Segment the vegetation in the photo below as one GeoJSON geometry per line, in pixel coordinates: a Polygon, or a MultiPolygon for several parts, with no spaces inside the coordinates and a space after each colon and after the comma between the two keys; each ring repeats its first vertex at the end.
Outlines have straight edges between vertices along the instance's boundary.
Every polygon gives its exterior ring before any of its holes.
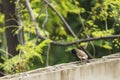
{"type": "Polygon", "coordinates": [[[70,53],[71,48],[80,48],[88,52],[90,58],[96,58],[101,57],[104,55],[106,55],[114,53],[119,52],[120,40],[119,41],[120,34],[119,36],[120,30],[120,1],[118,0],[0,0],[0,55],[0,65],[1,71],[0,73],[5,74],[10,74],[17,73],[34,69],[51,65],[67,62],[78,60],[75,56],[70,53]]]}

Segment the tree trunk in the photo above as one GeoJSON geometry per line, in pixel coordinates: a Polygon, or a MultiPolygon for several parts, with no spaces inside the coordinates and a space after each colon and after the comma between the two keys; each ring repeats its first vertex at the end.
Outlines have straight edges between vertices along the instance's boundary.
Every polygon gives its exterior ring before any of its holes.
{"type": "MultiPolygon", "coordinates": [[[[20,51],[16,51],[16,48],[19,43],[18,36],[18,34],[15,34],[15,30],[19,28],[18,27],[20,24],[20,20],[17,15],[16,12],[17,14],[15,4],[16,0],[3,0],[3,5],[5,17],[5,21],[6,31],[4,32],[6,32],[7,46],[9,54],[13,56],[18,54],[19,52],[20,51]]],[[[20,34],[23,34],[23,31],[20,31],[20,34]]]]}

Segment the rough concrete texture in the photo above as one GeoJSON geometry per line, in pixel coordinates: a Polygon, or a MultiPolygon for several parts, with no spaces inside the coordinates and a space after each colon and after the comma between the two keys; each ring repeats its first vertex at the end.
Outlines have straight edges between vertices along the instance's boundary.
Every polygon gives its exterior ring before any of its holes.
{"type": "Polygon", "coordinates": [[[18,74],[10,75],[3,77],[0,78],[0,80],[120,80],[120,55],[118,54],[114,54],[116,55],[104,56],[103,58],[99,59],[94,59],[90,60],[90,63],[82,64],[81,65],[80,61],[73,62],[61,64],[59,65],[51,66],[44,68],[42,68],[31,71],[18,74]]]}

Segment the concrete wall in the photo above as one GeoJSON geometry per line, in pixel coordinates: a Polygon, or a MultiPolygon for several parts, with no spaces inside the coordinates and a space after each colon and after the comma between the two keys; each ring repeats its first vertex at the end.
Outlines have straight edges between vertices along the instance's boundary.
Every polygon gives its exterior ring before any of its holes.
{"type": "Polygon", "coordinates": [[[0,78],[0,80],[120,80],[120,58],[110,58],[112,59],[105,58],[101,58],[103,59],[91,60],[91,62],[83,65],[80,64],[79,61],[75,62],[61,64],[59,65],[51,66],[44,68],[39,69],[31,71],[18,74],[5,76],[5,77],[0,78]]]}

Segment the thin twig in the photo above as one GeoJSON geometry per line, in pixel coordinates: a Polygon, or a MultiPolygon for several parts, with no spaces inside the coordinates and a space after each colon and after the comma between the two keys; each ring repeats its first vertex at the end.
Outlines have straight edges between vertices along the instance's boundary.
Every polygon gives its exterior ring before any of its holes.
{"type": "MultiPolygon", "coordinates": [[[[43,7],[44,9],[44,5],[40,7],[41,9],[36,18],[35,19],[37,22],[38,20],[40,15],[44,12],[43,7]]],[[[42,1],[41,4],[44,4],[42,1]]]]}
{"type": "Polygon", "coordinates": [[[49,66],[49,55],[51,46],[52,45],[48,44],[48,48],[46,54],[47,52],[46,59],[46,66],[49,66]]]}
{"type": "Polygon", "coordinates": [[[112,29],[113,27],[114,29],[117,22],[117,20],[116,18],[112,25],[112,29]]]}
{"type": "Polygon", "coordinates": [[[42,27],[43,31],[47,38],[49,38],[49,37],[45,31],[45,26],[48,20],[48,14],[47,5],[45,5],[46,15],[44,22],[42,23],[42,27]]]}
{"type": "MultiPolygon", "coordinates": [[[[45,26],[48,20],[48,14],[47,5],[45,3],[46,16],[44,21],[42,25],[42,26],[44,33],[45,34],[48,39],[49,37],[48,35],[45,31],[45,26]]],[[[46,66],[49,66],[49,58],[50,48],[50,46],[51,48],[50,43],[48,43],[48,48],[46,54],[47,54],[46,57],[46,66]]]]}
{"type": "Polygon", "coordinates": [[[4,76],[8,75],[4,73],[5,72],[0,71],[0,75],[1,74],[4,76]]]}
{"type": "Polygon", "coordinates": [[[105,29],[107,32],[108,28],[107,17],[106,15],[105,25],[105,29]]]}

